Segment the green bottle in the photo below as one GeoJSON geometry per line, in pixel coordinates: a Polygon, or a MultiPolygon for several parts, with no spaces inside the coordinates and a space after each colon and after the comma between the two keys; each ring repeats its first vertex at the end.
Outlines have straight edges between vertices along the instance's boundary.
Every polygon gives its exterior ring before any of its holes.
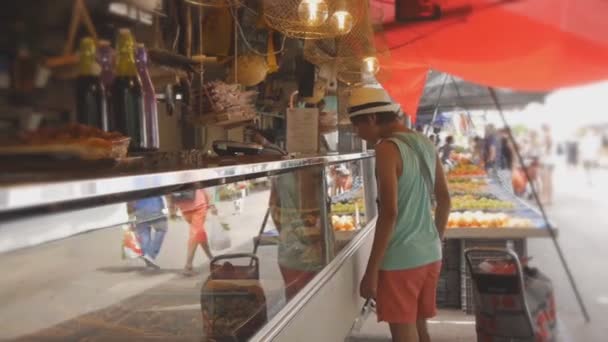
{"type": "Polygon", "coordinates": [[[79,54],[79,75],[76,80],[76,85],[75,93],[76,99],[77,121],[80,123],[96,127],[104,130],[108,130],[108,119],[106,97],[106,92],[100,77],[100,67],[96,61],[96,50],[95,41],[88,37],[81,40],[79,54]]]}
{"type": "Polygon", "coordinates": [[[115,70],[115,77],[112,86],[111,95],[112,107],[112,117],[113,129],[129,136],[131,139],[129,150],[134,152],[148,150],[148,145],[146,135],[146,126],[144,108],[144,100],[141,82],[136,66],[135,59],[135,41],[129,29],[120,29],[117,44],[117,52],[115,70]]]}

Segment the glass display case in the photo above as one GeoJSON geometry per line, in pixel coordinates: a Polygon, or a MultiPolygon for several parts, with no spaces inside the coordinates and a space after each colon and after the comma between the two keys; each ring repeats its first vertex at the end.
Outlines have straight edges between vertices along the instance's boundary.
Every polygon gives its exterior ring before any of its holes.
{"type": "Polygon", "coordinates": [[[335,262],[343,262],[350,246],[376,216],[372,153],[354,154],[142,175],[0,186],[0,268],[6,271],[0,281],[0,321],[4,323],[0,335],[1,340],[101,340],[134,339],[229,341],[268,340],[291,322],[315,289],[322,287],[319,281],[330,276],[335,262]]]}

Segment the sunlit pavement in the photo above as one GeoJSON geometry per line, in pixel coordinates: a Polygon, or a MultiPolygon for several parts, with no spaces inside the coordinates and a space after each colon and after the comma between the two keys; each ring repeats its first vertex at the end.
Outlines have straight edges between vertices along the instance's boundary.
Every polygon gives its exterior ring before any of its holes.
{"type": "Polygon", "coordinates": [[[592,183],[588,182],[582,169],[570,169],[560,165],[556,170],[554,179],[555,189],[555,199],[553,205],[548,208],[548,214],[559,230],[558,240],[591,316],[591,324],[585,323],[556,251],[551,241],[542,239],[529,240],[529,254],[534,257],[532,264],[538,267],[552,279],[556,294],[558,313],[570,341],[607,341],[608,327],[608,268],[605,263],[608,258],[608,199],[606,191],[608,190],[608,169],[594,170],[592,174],[592,183]]]}
{"type": "MultiPolygon", "coordinates": [[[[0,260],[0,269],[7,270],[0,281],[0,321],[2,325],[0,340],[36,333],[25,340],[78,340],[82,339],[103,340],[115,340],[119,337],[129,336],[135,338],[171,338],[181,340],[200,340],[202,333],[200,306],[200,291],[202,283],[208,274],[207,259],[199,249],[195,262],[199,273],[192,277],[185,277],[180,273],[185,263],[188,226],[184,221],[178,219],[170,222],[168,232],[157,261],[162,269],[158,271],[144,269],[141,260],[121,260],[120,253],[122,234],[120,227],[99,230],[75,236],[68,239],[6,254],[0,260]]],[[[235,216],[232,202],[219,202],[218,207],[223,222],[229,224],[232,247],[229,251],[252,252],[252,237],[257,234],[268,202],[268,192],[249,195],[245,201],[246,211],[235,216]]],[[[258,252],[271,266],[261,270],[269,300],[279,304],[283,300],[282,281],[276,262],[276,249],[265,247],[258,252]]]]}

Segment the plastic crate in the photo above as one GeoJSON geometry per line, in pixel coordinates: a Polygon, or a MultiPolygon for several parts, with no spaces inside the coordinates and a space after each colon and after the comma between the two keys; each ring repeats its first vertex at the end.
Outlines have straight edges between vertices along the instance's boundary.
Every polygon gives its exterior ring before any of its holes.
{"type": "Polygon", "coordinates": [[[460,277],[460,260],[462,255],[461,244],[459,240],[448,240],[443,243],[443,255],[442,266],[436,294],[436,303],[439,308],[461,308],[460,289],[461,284],[460,277]]]}
{"type": "MultiPolygon", "coordinates": [[[[461,287],[460,285],[461,296],[460,301],[462,310],[468,314],[474,314],[475,310],[475,305],[473,291],[473,281],[466,265],[466,261],[464,257],[464,250],[475,247],[482,247],[505,248],[512,249],[518,256],[521,260],[527,256],[527,247],[525,239],[505,240],[507,239],[463,239],[461,242],[461,250],[462,252],[460,260],[460,277],[461,287]]],[[[473,261],[474,266],[489,257],[482,254],[478,254],[473,261]]]]}

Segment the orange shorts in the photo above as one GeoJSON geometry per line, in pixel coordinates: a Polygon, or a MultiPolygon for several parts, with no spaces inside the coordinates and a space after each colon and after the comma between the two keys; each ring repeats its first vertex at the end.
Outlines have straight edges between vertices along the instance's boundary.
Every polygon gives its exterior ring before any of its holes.
{"type": "Polygon", "coordinates": [[[378,321],[399,324],[405,324],[414,323],[418,320],[430,318],[436,316],[436,292],[441,266],[441,261],[410,269],[387,271],[380,271],[378,280],[377,299],[377,311],[378,321]]]}

